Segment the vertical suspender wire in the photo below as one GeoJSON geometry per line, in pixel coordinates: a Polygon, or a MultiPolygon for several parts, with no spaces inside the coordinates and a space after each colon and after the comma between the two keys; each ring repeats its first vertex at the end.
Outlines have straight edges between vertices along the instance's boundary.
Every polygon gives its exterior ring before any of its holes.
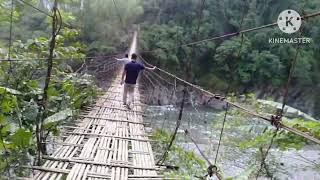
{"type": "MultiPolygon", "coordinates": [[[[299,47],[297,47],[294,59],[292,60],[290,68],[287,82],[285,87],[283,100],[282,107],[280,113],[280,118],[282,118],[284,111],[285,106],[287,101],[289,89],[290,84],[291,80],[294,70],[297,60],[298,55],[299,53],[300,45],[297,46],[299,47]]],[[[260,173],[262,170],[263,166],[265,166],[265,161],[273,144],[275,137],[276,137],[279,130],[278,126],[275,131],[273,136],[272,137],[269,145],[265,153],[265,154],[261,155],[263,156],[261,161],[259,169],[256,176],[256,180],[259,177],[260,173]]]]}
{"type": "MultiPolygon", "coordinates": [[[[276,130],[275,130],[270,142],[270,143],[265,153],[265,154],[262,154],[262,157],[263,156],[261,160],[260,166],[256,176],[256,180],[257,180],[264,165],[265,166],[266,166],[265,161],[269,152],[270,151],[272,146],[273,146],[274,140],[278,133],[279,129],[280,128],[276,128],[276,130]]],[[[262,153],[264,152],[262,150],[262,153]]]]}
{"type": "MultiPolygon", "coordinates": [[[[281,109],[280,114],[276,114],[276,116],[278,116],[280,121],[283,116],[284,110],[285,107],[287,102],[289,91],[289,89],[292,77],[297,61],[300,49],[300,44],[298,44],[296,50],[294,57],[291,62],[291,63],[287,80],[284,90],[283,100],[281,109]]],[[[264,165],[265,167],[265,161],[273,144],[274,140],[278,133],[279,129],[280,129],[278,124],[274,124],[272,121],[272,124],[276,126],[276,129],[273,136],[272,136],[270,144],[266,151],[267,152],[263,155],[259,170],[257,173],[256,178],[257,180],[263,167],[264,165]]],[[[303,27],[301,27],[299,33],[300,38],[302,35],[303,27]]],[[[301,10],[302,12],[305,6],[305,2],[301,10]]]]}
{"type": "Polygon", "coordinates": [[[297,60],[298,55],[299,53],[300,47],[299,43],[298,46],[296,50],[295,56],[293,60],[291,62],[290,71],[289,69],[288,79],[285,86],[284,95],[282,104],[281,113],[280,111],[282,117],[282,114],[283,116],[285,106],[287,102],[289,92],[290,82],[291,84],[292,75],[293,75],[297,60]]]}
{"type": "Polygon", "coordinates": [[[170,141],[166,149],[164,154],[163,155],[156,164],[158,165],[162,165],[166,159],[168,154],[170,150],[172,145],[173,145],[175,139],[178,131],[181,124],[182,117],[184,106],[185,101],[187,93],[186,86],[183,92],[183,97],[180,107],[179,115],[177,121],[176,120],[176,125],[175,130],[170,139],[170,141]]]}
{"type": "MultiPolygon", "coordinates": [[[[173,103],[173,101],[172,100],[175,95],[176,91],[176,79],[174,79],[174,84],[173,89],[171,93],[169,101],[170,99],[173,103]]],[[[167,113],[161,127],[161,129],[164,129],[164,126],[167,120],[167,118],[168,120],[170,116],[170,112],[168,113],[167,113]]],[[[169,102],[169,104],[171,104],[170,100],[169,102]]]]}
{"type": "Polygon", "coordinates": [[[12,69],[11,55],[12,51],[11,53],[12,49],[12,37],[13,21],[14,5],[14,0],[11,0],[11,6],[10,19],[10,23],[9,38],[9,43],[8,54],[8,58],[10,65],[10,72],[12,69]]]}
{"type": "Polygon", "coordinates": [[[215,166],[217,163],[218,156],[221,144],[223,134],[224,130],[225,124],[227,117],[229,106],[228,102],[227,104],[226,102],[226,107],[224,115],[224,117],[221,130],[220,131],[220,135],[217,149],[215,158],[214,163],[215,166]]]}
{"type": "MultiPolygon", "coordinates": [[[[291,81],[294,70],[298,57],[298,56],[300,49],[300,44],[298,44],[296,50],[294,57],[291,62],[288,77],[284,90],[284,94],[282,106],[280,113],[281,114],[276,114],[281,118],[282,118],[284,111],[285,106],[287,102],[288,94],[291,81]]],[[[277,135],[279,130],[280,130],[279,127],[276,127],[276,131],[275,129],[274,134],[272,137],[269,145],[265,153],[265,154],[262,155],[262,159],[259,170],[258,171],[256,176],[256,180],[259,177],[260,173],[262,170],[263,166],[265,166],[265,161],[273,144],[274,140],[277,135]]],[[[300,30],[300,37],[302,33],[300,30]]],[[[275,125],[277,125],[276,123],[275,125]]]]}
{"type": "MultiPolygon", "coordinates": [[[[115,9],[120,21],[123,31],[125,34],[128,34],[128,31],[126,31],[124,22],[120,12],[118,11],[120,11],[115,0],[111,0],[113,1],[113,6],[114,4],[115,9]]],[[[127,41],[129,41],[129,37],[127,35],[127,41]]]]}
{"type": "MultiPolygon", "coordinates": [[[[221,129],[219,139],[218,145],[214,162],[215,167],[216,166],[219,152],[221,144],[223,134],[224,130],[225,124],[226,121],[229,108],[230,107],[228,102],[226,102],[226,107],[223,120],[221,129]]],[[[238,59],[240,57],[243,44],[244,39],[244,35],[245,34],[241,33],[241,39],[240,46],[237,56],[238,59]]],[[[245,15],[245,13],[243,10],[239,28],[239,32],[241,32],[242,27],[245,15]]],[[[229,83],[226,92],[226,96],[227,98],[230,89],[230,85],[229,83]]],[[[231,73],[231,81],[233,78],[232,71],[231,73]]]]}
{"type": "Polygon", "coordinates": [[[119,9],[115,1],[116,0],[112,0],[117,14],[119,18],[120,22],[124,29],[124,23],[122,19],[121,15],[119,11],[119,9]]]}
{"type": "MultiPolygon", "coordinates": [[[[203,13],[204,7],[205,9],[205,4],[206,0],[199,0],[199,11],[197,12],[198,22],[196,30],[196,32],[192,34],[194,40],[197,41],[199,36],[201,23],[202,21],[203,13]]],[[[194,73],[192,71],[192,59],[193,59],[197,58],[197,54],[198,54],[195,48],[196,48],[195,45],[193,45],[191,46],[192,50],[192,55],[195,57],[188,60],[188,62],[186,64],[186,74],[187,80],[192,82],[194,78],[194,73]]]]}

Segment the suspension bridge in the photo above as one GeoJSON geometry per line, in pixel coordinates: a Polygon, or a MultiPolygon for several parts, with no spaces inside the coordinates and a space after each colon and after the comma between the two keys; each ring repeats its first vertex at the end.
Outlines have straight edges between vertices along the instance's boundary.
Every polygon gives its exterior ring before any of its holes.
{"type": "MultiPolygon", "coordinates": [[[[145,127],[148,123],[143,120],[145,115],[144,113],[145,105],[143,102],[143,93],[139,87],[141,86],[138,82],[134,97],[134,104],[132,109],[126,109],[122,103],[122,87],[120,83],[122,65],[117,62],[110,60],[111,62],[104,62],[104,69],[106,65],[113,70],[111,75],[102,75],[113,77],[107,81],[108,85],[104,93],[88,110],[83,112],[77,122],[76,126],[65,126],[65,136],[63,142],[55,142],[58,147],[54,151],[51,155],[44,155],[40,158],[46,161],[40,166],[27,167],[36,170],[31,179],[42,180],[67,179],[67,180],[86,179],[110,179],[114,180],[137,179],[164,179],[164,176],[159,173],[162,169],[161,164],[165,161],[167,154],[171,147],[181,124],[181,119],[183,107],[183,102],[182,100],[180,114],[170,141],[161,159],[156,164],[154,153],[151,146],[152,141],[146,131],[145,127]]],[[[208,174],[202,176],[204,177],[215,175],[218,179],[222,179],[216,164],[217,157],[219,153],[219,149],[229,106],[234,107],[252,116],[269,122],[274,126],[276,130],[269,146],[263,158],[265,160],[279,129],[283,129],[305,138],[315,143],[320,144],[320,140],[309,134],[288,126],[281,121],[286,97],[284,99],[282,110],[277,114],[266,115],[258,113],[229,100],[227,97],[213,93],[204,89],[160,68],[156,68],[160,73],[153,74],[145,73],[144,78],[153,86],[152,77],[175,87],[177,81],[202,93],[227,104],[216,154],[216,158],[214,163],[203,153],[190,133],[186,128],[185,133],[191,140],[195,144],[201,155],[206,160],[208,167],[208,174]],[[174,84],[167,81],[163,74],[174,79],[174,84]]],[[[52,67],[53,53],[55,46],[55,38],[58,34],[63,23],[56,5],[53,9],[53,15],[42,12],[53,19],[53,28],[48,61],[48,71],[52,67]]],[[[205,42],[230,37],[242,35],[246,33],[266,28],[272,27],[278,25],[275,23],[258,27],[241,30],[240,31],[177,46],[176,48],[187,46],[191,46],[205,42]]],[[[133,53],[137,52],[137,31],[133,36],[131,45],[129,51],[129,56],[133,53]]],[[[319,16],[320,12],[309,14],[302,17],[304,20],[314,17],[319,16]]],[[[291,73],[290,73],[286,89],[285,96],[287,96],[291,73]]],[[[140,56],[140,59],[147,65],[152,66],[151,64],[140,56]]],[[[9,50],[8,62],[14,62],[15,60],[11,58],[9,50]]],[[[42,101],[45,105],[46,96],[42,101]]],[[[10,36],[10,47],[11,45],[11,34],[10,36]]],[[[296,61],[297,56],[296,54],[294,61],[296,61]]],[[[105,57],[106,60],[111,57],[105,57]]],[[[152,52],[152,50],[145,52],[152,52]]]]}
{"type": "MultiPolygon", "coordinates": [[[[141,96],[138,83],[134,96],[134,104],[132,109],[125,108],[122,101],[122,85],[120,85],[122,71],[121,66],[118,62],[117,67],[116,75],[109,83],[104,95],[99,98],[82,117],[78,122],[78,126],[74,127],[64,127],[72,130],[65,133],[67,136],[63,142],[56,144],[59,146],[52,155],[41,157],[47,161],[40,167],[35,166],[32,168],[41,171],[35,175],[33,179],[45,180],[60,179],[64,176],[68,179],[110,179],[114,180],[137,179],[163,179],[163,176],[156,174],[160,167],[156,166],[150,141],[144,127],[147,123],[143,122],[143,112],[144,106],[141,102],[141,96]]],[[[131,46],[129,50],[129,54],[135,53],[137,44],[137,34],[135,31],[131,46]]]]}
{"type": "MultiPolygon", "coordinates": [[[[108,85],[103,95],[81,115],[81,118],[77,120],[77,126],[65,126],[65,138],[63,142],[54,142],[59,147],[49,156],[44,156],[41,158],[47,161],[41,166],[34,166],[31,168],[38,171],[32,178],[38,180],[49,180],[65,178],[69,180],[74,179],[110,179],[114,180],[135,179],[164,179],[163,175],[158,174],[164,168],[163,164],[179,129],[185,129],[185,134],[196,146],[201,155],[206,161],[208,165],[208,175],[216,175],[217,179],[222,179],[216,165],[216,158],[214,164],[209,160],[199,147],[186,127],[180,127],[181,121],[181,116],[180,116],[170,142],[161,159],[156,163],[149,136],[145,129],[149,122],[144,122],[144,111],[146,104],[142,103],[144,96],[143,92],[139,89],[140,83],[137,84],[134,96],[134,105],[132,109],[125,108],[122,101],[122,93],[123,89],[120,83],[123,65],[110,59],[106,66],[113,68],[112,78],[107,81],[108,85]]],[[[233,106],[249,114],[270,122],[275,126],[277,131],[282,128],[301,136],[319,144],[319,140],[307,134],[285,125],[274,115],[268,117],[245,108],[237,104],[218,94],[214,94],[180,78],[162,69],[158,68],[159,71],[175,79],[175,85],[179,81],[184,84],[196,89],[205,94],[207,94],[220,101],[224,102],[229,106],[233,106]]],[[[156,79],[159,81],[164,81],[170,85],[175,86],[159,74],[150,72],[144,72],[142,76],[144,82],[149,81],[151,86],[157,86],[152,79],[156,79]]],[[[129,54],[136,53],[137,49],[137,31],[133,36],[131,45],[129,50],[129,54]]],[[[218,154],[223,130],[222,128],[216,156],[218,154]]],[[[144,58],[140,56],[140,58],[146,65],[151,66],[144,58]]],[[[105,70],[100,72],[105,76],[105,70]]],[[[224,123],[226,118],[225,113],[224,123]]]]}

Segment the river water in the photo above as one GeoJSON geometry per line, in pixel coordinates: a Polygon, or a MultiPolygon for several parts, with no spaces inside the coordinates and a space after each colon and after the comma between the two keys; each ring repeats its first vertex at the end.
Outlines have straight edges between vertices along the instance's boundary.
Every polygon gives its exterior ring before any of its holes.
{"type": "MultiPolygon", "coordinates": [[[[238,177],[234,179],[251,179],[246,176],[250,172],[256,172],[260,165],[260,160],[256,156],[258,149],[254,148],[246,149],[239,148],[235,139],[251,139],[261,133],[261,128],[272,126],[256,119],[252,121],[248,120],[248,123],[235,123],[225,129],[223,134],[217,163],[222,171],[224,177],[238,177]]],[[[267,161],[269,168],[273,175],[274,179],[312,180],[320,180],[320,168],[315,169],[315,164],[320,164],[320,146],[314,145],[306,145],[303,149],[299,150],[291,149],[284,151],[278,149],[272,148],[269,153],[267,161]]],[[[220,132],[224,113],[207,108],[202,108],[186,107],[183,112],[182,121],[178,134],[182,137],[186,128],[200,148],[212,162],[214,162],[218,141],[219,143],[220,132]]],[[[151,129],[164,128],[173,133],[178,118],[179,110],[175,107],[170,105],[168,106],[149,106],[146,113],[150,115],[146,120],[151,122],[151,129]]],[[[194,143],[186,137],[179,142],[185,149],[193,151],[200,156],[200,154],[194,143]]],[[[236,115],[232,114],[228,116],[227,121],[240,121],[236,115]]],[[[260,179],[269,179],[261,177],[260,179]]]]}

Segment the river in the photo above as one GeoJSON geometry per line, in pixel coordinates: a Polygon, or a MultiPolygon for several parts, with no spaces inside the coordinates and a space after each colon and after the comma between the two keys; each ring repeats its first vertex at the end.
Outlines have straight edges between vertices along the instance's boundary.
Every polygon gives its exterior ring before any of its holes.
{"type": "MultiPolygon", "coordinates": [[[[250,172],[255,172],[259,168],[260,160],[256,156],[258,148],[241,149],[235,141],[235,137],[245,140],[255,137],[261,133],[261,129],[271,125],[256,119],[248,119],[248,123],[233,123],[225,128],[221,144],[221,148],[219,152],[218,164],[222,170],[224,177],[238,177],[234,179],[250,179],[245,175],[250,172]]],[[[301,150],[291,149],[283,151],[276,148],[271,148],[267,161],[270,171],[273,175],[273,179],[312,180],[316,180],[320,179],[320,168],[315,169],[316,165],[320,163],[320,146],[316,145],[306,145],[301,150]]],[[[179,129],[178,134],[183,137],[184,129],[188,129],[200,148],[213,163],[216,154],[216,150],[219,139],[223,116],[224,113],[207,108],[194,108],[189,106],[184,109],[181,125],[179,129]]],[[[176,126],[176,122],[178,118],[179,110],[173,106],[149,106],[146,111],[150,115],[146,120],[151,122],[151,129],[164,128],[172,132],[176,126]]],[[[186,137],[178,142],[187,150],[193,151],[200,156],[199,152],[194,144],[190,139],[186,137]]],[[[232,121],[240,121],[236,114],[232,114],[227,117],[228,124],[232,121]]],[[[261,177],[257,179],[269,179],[261,177]]]]}

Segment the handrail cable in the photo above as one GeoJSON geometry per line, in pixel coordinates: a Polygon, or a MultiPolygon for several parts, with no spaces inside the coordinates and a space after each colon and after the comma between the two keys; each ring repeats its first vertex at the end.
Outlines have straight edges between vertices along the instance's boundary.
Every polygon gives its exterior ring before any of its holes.
{"type": "MultiPolygon", "coordinates": [[[[55,60],[61,60],[78,59],[86,59],[103,58],[109,58],[118,56],[123,54],[124,53],[120,53],[118,54],[108,55],[100,56],[96,56],[80,57],[76,57],[72,56],[68,57],[56,58],[52,58],[55,60]]],[[[34,60],[47,60],[47,58],[40,58],[34,57],[36,58],[19,58],[13,59],[11,58],[10,60],[6,59],[0,59],[0,63],[2,61],[17,61],[34,60]]]]}
{"type": "MultiPolygon", "coordinates": [[[[271,123],[274,122],[273,119],[257,113],[247,109],[244,107],[236,103],[232,102],[225,97],[220,96],[219,94],[215,94],[198,86],[187,81],[181,78],[177,77],[177,76],[158,67],[156,67],[156,69],[178,80],[183,83],[192,87],[193,88],[197,89],[210,96],[214,97],[214,98],[225,102],[232,106],[237,108],[251,115],[267,121],[271,123]]],[[[320,140],[308,134],[293,128],[287,126],[281,122],[280,123],[279,125],[282,126],[280,127],[295,134],[303,137],[318,144],[320,144],[320,140]]],[[[145,63],[151,66],[153,66],[153,65],[142,59],[145,63]]]]}
{"type": "MultiPolygon", "coordinates": [[[[252,115],[268,121],[270,121],[270,118],[264,116],[251,111],[241,106],[226,99],[226,97],[223,97],[219,94],[215,94],[209,91],[204,89],[197,85],[191,83],[181,78],[177,77],[177,76],[158,67],[155,68],[162,72],[176,79],[185,84],[190,86],[191,87],[203,92],[204,93],[222,101],[228,102],[229,104],[242,110],[252,115]]],[[[154,66],[146,61],[146,60],[142,59],[145,63],[151,66],[154,66]]]]}
{"type": "Polygon", "coordinates": [[[153,82],[157,82],[156,83],[160,88],[161,86],[165,87],[159,79],[157,79],[157,77],[149,72],[150,71],[146,71],[142,74],[145,75],[146,75],[155,81],[153,82]]]}
{"type": "Polygon", "coordinates": [[[149,72],[155,76],[162,81],[163,81],[172,86],[176,86],[175,85],[164,78],[162,77],[158,74],[153,71],[147,71],[149,72]]]}

